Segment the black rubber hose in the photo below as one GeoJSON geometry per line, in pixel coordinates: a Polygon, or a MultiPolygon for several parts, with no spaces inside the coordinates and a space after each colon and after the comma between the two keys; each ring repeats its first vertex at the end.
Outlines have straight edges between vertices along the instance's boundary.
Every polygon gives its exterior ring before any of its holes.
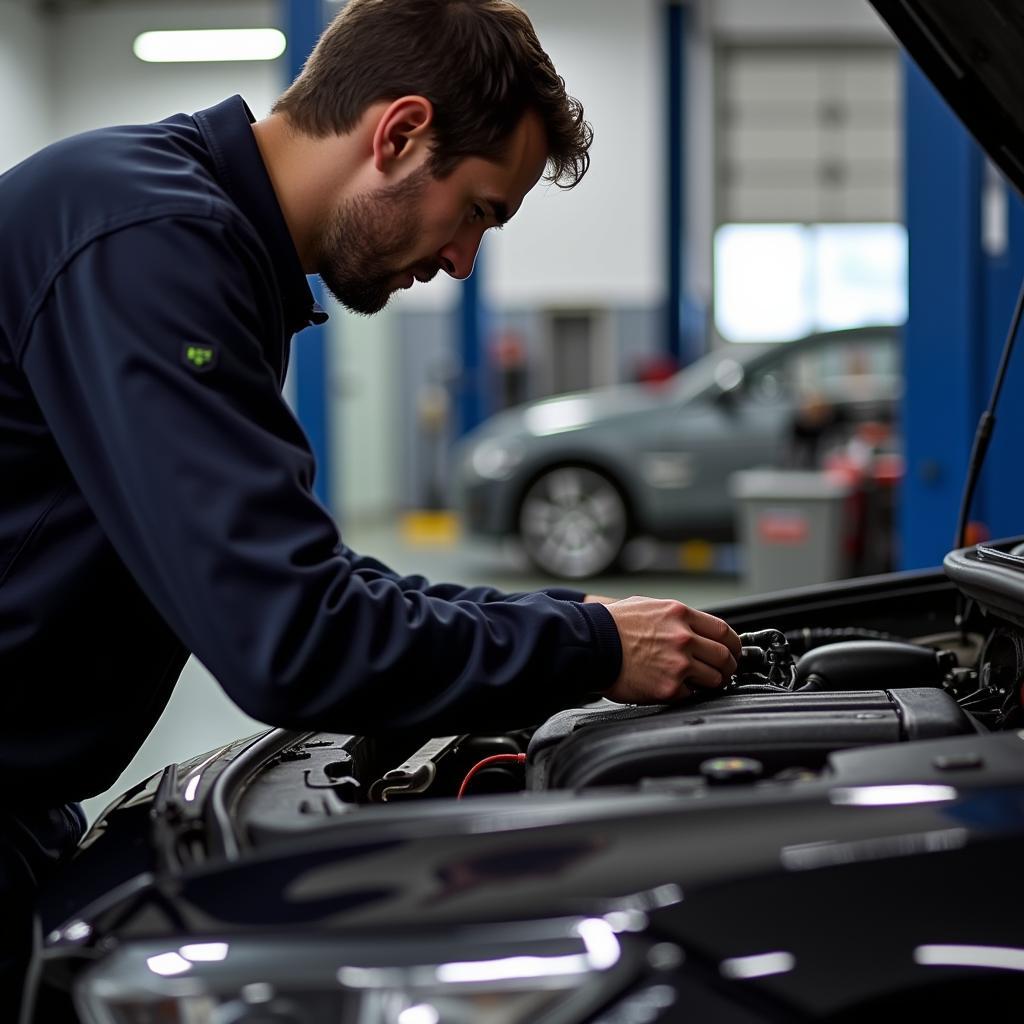
{"type": "Polygon", "coordinates": [[[857,627],[841,627],[837,628],[820,628],[793,630],[785,633],[786,640],[794,656],[798,656],[816,648],[830,644],[856,640],[874,640],[897,641],[905,640],[905,638],[886,632],[857,627]]]}

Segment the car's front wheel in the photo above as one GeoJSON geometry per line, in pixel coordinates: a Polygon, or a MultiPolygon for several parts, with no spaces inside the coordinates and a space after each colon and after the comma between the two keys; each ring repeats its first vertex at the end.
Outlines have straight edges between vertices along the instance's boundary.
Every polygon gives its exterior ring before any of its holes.
{"type": "Polygon", "coordinates": [[[611,568],[621,555],[628,534],[628,515],[626,505],[618,488],[604,475],[584,466],[563,466],[546,471],[533,482],[524,495],[519,512],[519,533],[527,555],[540,570],[557,577],[579,579],[595,576],[611,568]]]}

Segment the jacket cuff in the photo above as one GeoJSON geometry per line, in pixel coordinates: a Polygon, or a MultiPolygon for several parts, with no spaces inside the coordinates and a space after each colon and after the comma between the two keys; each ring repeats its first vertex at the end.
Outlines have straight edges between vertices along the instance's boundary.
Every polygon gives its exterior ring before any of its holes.
{"type": "Polygon", "coordinates": [[[594,684],[591,689],[595,691],[602,691],[613,685],[619,676],[622,665],[622,648],[618,630],[613,617],[605,605],[597,603],[578,605],[579,609],[589,622],[596,646],[596,668],[594,684]]]}
{"type": "Polygon", "coordinates": [[[569,601],[578,603],[582,603],[587,595],[584,592],[573,589],[555,587],[557,588],[546,588],[541,592],[554,599],[564,601],[569,601]]]}

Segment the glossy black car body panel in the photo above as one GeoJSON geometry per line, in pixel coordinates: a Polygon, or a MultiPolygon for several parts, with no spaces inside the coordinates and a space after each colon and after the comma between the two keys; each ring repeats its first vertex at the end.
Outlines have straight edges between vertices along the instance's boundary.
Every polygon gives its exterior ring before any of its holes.
{"type": "Polygon", "coordinates": [[[1020,194],[1024,196],[1024,108],[1021,103],[1024,90],[1024,5],[1018,0],[869,0],[903,45],[1020,194]]]}
{"type": "Polygon", "coordinates": [[[713,976],[724,959],[780,950],[791,953],[798,967],[783,977],[742,983],[743,991],[763,989],[794,1009],[817,1017],[936,979],[934,970],[914,962],[914,949],[934,943],[1021,944],[1023,899],[1015,882],[1024,839],[1024,739],[1009,734],[911,745],[887,763],[876,751],[835,757],[833,780],[804,788],[764,784],[759,790],[548,798],[481,800],[458,810],[423,806],[423,816],[387,810],[244,858],[240,863],[221,860],[166,876],[140,877],[88,919],[96,937],[115,933],[120,941],[174,934],[229,936],[272,931],[286,956],[289,934],[332,933],[345,936],[420,935],[483,924],[599,914],[621,907],[645,908],[650,938],[674,940],[713,976]],[[955,784],[956,799],[918,806],[862,807],[837,804],[830,797],[838,788],[884,781],[955,784]],[[985,757],[986,771],[938,772],[933,761],[967,751],[985,757]],[[1000,900],[979,900],[971,884],[954,885],[960,879],[983,878],[1000,900]]]}
{"type": "Polygon", "coordinates": [[[1024,627],[1024,558],[992,548],[981,546],[977,549],[951,552],[945,559],[946,572],[955,581],[962,592],[1019,626],[1024,627]]]}
{"type": "MultiPolygon", "coordinates": [[[[637,961],[635,985],[667,984],[717,1021],[853,1019],[904,998],[938,1013],[1022,981],[990,968],[935,966],[921,952],[952,947],[1024,949],[1024,899],[1016,882],[1024,847],[1024,734],[1014,729],[836,749],[820,769],[724,787],[692,775],[637,779],[636,784],[375,805],[358,802],[342,768],[360,776],[371,758],[353,736],[272,732],[188,765],[127,796],[48,895],[46,979],[51,988],[67,987],[90,959],[128,943],[174,941],[181,935],[271,941],[286,958],[291,944],[315,939],[345,944],[410,940],[428,951],[441,935],[472,940],[479,930],[629,912],[643,921],[629,942],[678,948],[682,959],[668,967],[637,961]],[[767,977],[727,977],[726,964],[768,954],[791,957],[792,967],[767,977]],[[341,786],[330,814],[316,802],[341,786]]],[[[951,580],[937,571],[861,580],[732,604],[731,620],[806,629],[883,629],[905,636],[953,630],[962,603],[951,580]]],[[[971,629],[1008,628],[998,612],[1006,591],[996,583],[970,613],[971,629]]],[[[405,748],[368,747],[390,764],[405,748]]],[[[848,699],[876,703],[887,698],[869,689],[848,699]]],[[[666,1009],[658,1021],[691,1019],[666,1009]]]]}

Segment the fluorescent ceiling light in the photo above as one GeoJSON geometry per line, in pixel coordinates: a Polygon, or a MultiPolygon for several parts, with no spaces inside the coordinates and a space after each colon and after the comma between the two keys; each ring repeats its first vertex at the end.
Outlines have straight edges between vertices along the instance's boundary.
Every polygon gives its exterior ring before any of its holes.
{"type": "Polygon", "coordinates": [[[152,31],[141,33],[133,42],[133,51],[136,57],[145,62],[210,62],[274,60],[284,52],[286,45],[285,35],[277,29],[259,28],[255,29],[235,29],[152,31]]]}

